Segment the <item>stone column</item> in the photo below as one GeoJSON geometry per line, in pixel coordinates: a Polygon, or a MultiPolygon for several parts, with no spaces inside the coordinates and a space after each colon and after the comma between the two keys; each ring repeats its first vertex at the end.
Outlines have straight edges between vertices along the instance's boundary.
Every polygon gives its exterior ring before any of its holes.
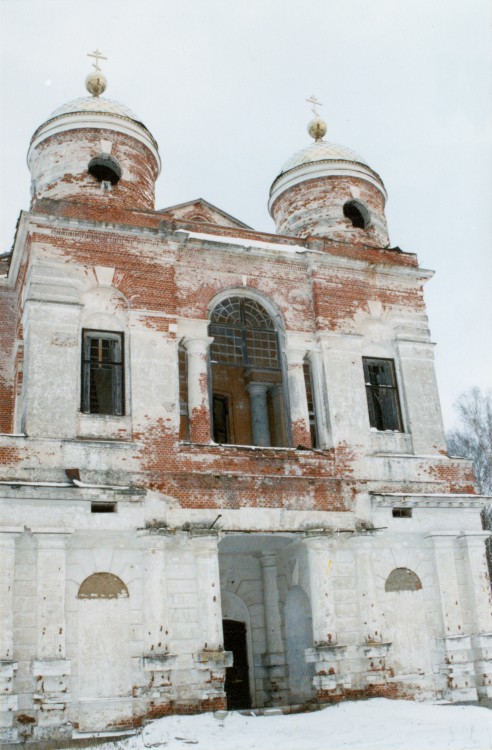
{"type": "Polygon", "coordinates": [[[252,435],[253,445],[262,446],[271,446],[271,439],[269,427],[267,400],[267,392],[271,384],[253,381],[247,385],[247,390],[249,394],[251,411],[251,415],[252,435]]]}
{"type": "Polygon", "coordinates": [[[443,531],[429,534],[434,546],[434,566],[438,597],[438,609],[441,619],[442,635],[438,642],[441,652],[441,673],[445,677],[444,695],[454,702],[477,700],[470,637],[464,634],[463,615],[456,565],[455,554],[456,533],[443,531]]]}
{"type": "Polygon", "coordinates": [[[487,563],[485,542],[491,535],[490,531],[477,531],[473,532],[465,532],[458,538],[464,554],[464,563],[468,595],[473,624],[473,633],[471,637],[477,690],[480,699],[492,699],[492,592],[487,563]]]}
{"type": "Polygon", "coordinates": [[[230,653],[223,650],[223,638],[221,596],[218,551],[218,535],[211,530],[205,529],[193,532],[190,540],[193,546],[196,561],[199,620],[202,626],[201,639],[202,644],[200,651],[194,655],[194,665],[196,669],[203,671],[202,708],[212,710],[226,707],[226,701],[224,687],[226,667],[231,665],[230,653]]]}
{"type": "Polygon", "coordinates": [[[275,554],[271,553],[263,553],[260,559],[262,571],[263,587],[263,595],[267,652],[264,663],[268,671],[270,696],[270,700],[273,705],[284,705],[288,700],[288,688],[286,662],[284,646],[282,635],[282,625],[279,606],[279,596],[277,580],[277,568],[275,554]]]}
{"type": "Polygon", "coordinates": [[[288,348],[286,350],[288,384],[292,435],[292,441],[294,448],[300,445],[308,448],[312,447],[308,407],[304,373],[304,364],[305,350],[288,348]]]}
{"type": "Polygon", "coordinates": [[[307,355],[311,369],[311,374],[318,440],[320,449],[327,449],[332,447],[332,442],[330,428],[327,397],[322,354],[319,350],[309,350],[307,355]]]}
{"type": "Polygon", "coordinates": [[[183,342],[187,353],[188,391],[188,409],[190,425],[190,438],[193,443],[209,443],[211,439],[211,427],[208,380],[208,354],[213,338],[207,336],[203,338],[185,338],[183,342]]]}
{"type": "Polygon", "coordinates": [[[38,719],[34,734],[35,738],[39,740],[58,737],[63,738],[71,736],[71,725],[67,724],[66,712],[67,704],[70,700],[68,678],[70,674],[70,662],[65,658],[66,622],[65,618],[66,556],[66,541],[70,534],[64,531],[45,530],[33,531],[37,546],[37,657],[32,664],[32,672],[39,685],[34,704],[38,710],[38,719]]]}
{"type": "Polygon", "coordinates": [[[23,531],[15,529],[3,529],[0,533],[0,692],[0,743],[16,742],[18,738],[17,729],[13,728],[13,714],[18,708],[18,697],[13,692],[14,688],[13,683],[18,664],[13,660],[14,647],[13,618],[15,563],[15,553],[16,539],[23,531]]]}
{"type": "Polygon", "coordinates": [[[272,444],[276,446],[289,446],[288,429],[286,420],[285,403],[285,391],[283,383],[278,383],[271,386],[269,392],[271,400],[273,413],[273,427],[272,444]]]}

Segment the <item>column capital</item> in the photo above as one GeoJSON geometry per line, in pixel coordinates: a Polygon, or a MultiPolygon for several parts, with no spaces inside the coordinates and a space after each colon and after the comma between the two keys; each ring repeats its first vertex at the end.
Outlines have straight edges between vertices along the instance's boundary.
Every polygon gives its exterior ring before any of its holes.
{"type": "Polygon", "coordinates": [[[63,529],[41,528],[36,529],[31,529],[30,531],[36,543],[37,547],[46,549],[55,548],[63,549],[66,545],[66,541],[73,533],[73,529],[63,529]]]}
{"type": "Polygon", "coordinates": [[[185,337],[181,340],[186,350],[189,355],[204,355],[208,354],[209,348],[214,339],[208,335],[203,337],[185,337]]]}
{"type": "Polygon", "coordinates": [[[250,381],[246,386],[246,390],[252,395],[260,394],[261,395],[266,394],[272,384],[267,382],[255,381],[250,381]]]}
{"type": "Polygon", "coordinates": [[[435,546],[446,547],[451,547],[458,538],[462,532],[459,531],[437,531],[426,534],[425,538],[432,539],[435,546]]]}
{"type": "Polygon", "coordinates": [[[303,366],[306,355],[308,350],[303,345],[302,347],[298,346],[297,347],[286,347],[285,352],[287,363],[289,367],[303,366]]]}

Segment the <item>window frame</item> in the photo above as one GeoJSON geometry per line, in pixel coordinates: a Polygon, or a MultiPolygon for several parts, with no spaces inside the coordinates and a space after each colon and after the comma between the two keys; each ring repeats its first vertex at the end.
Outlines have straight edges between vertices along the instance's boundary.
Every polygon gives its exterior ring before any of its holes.
{"type": "Polygon", "coordinates": [[[370,428],[380,432],[390,432],[405,433],[401,406],[400,391],[398,384],[396,368],[394,359],[388,358],[364,356],[362,358],[364,379],[368,409],[370,428]],[[386,365],[390,383],[372,383],[369,368],[370,364],[386,365]],[[388,403],[387,393],[391,396],[391,408],[389,413],[383,404],[388,403]],[[378,408],[380,412],[381,420],[378,419],[378,408]]]}
{"type": "Polygon", "coordinates": [[[125,334],[120,331],[115,331],[83,328],[81,344],[81,388],[80,409],[82,414],[86,415],[106,417],[125,417],[125,334]],[[91,410],[91,400],[90,393],[92,378],[92,371],[90,353],[90,345],[85,342],[99,339],[119,342],[120,360],[103,363],[110,366],[113,378],[115,373],[119,373],[119,385],[116,381],[116,396],[112,395],[112,410],[103,412],[91,410]],[[89,350],[89,356],[86,355],[89,350]]]}

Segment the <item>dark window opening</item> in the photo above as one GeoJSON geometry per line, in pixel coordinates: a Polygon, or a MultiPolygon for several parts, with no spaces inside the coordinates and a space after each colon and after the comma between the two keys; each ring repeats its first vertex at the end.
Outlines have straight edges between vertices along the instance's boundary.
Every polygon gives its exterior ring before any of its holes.
{"type": "Polygon", "coordinates": [[[124,414],[123,367],[123,334],[97,331],[83,331],[82,360],[82,400],[81,409],[83,413],[113,415],[120,416],[124,414]]]}
{"type": "Polygon", "coordinates": [[[370,423],[371,427],[381,431],[403,431],[400,406],[394,364],[393,360],[367,358],[363,358],[363,364],[370,423]]]}
{"type": "Polygon", "coordinates": [[[122,175],[122,169],[117,159],[109,154],[100,154],[90,160],[88,167],[88,172],[100,182],[108,182],[112,185],[115,185],[120,179],[122,175]]]}
{"type": "Polygon", "coordinates": [[[410,508],[393,508],[392,511],[392,516],[396,518],[411,518],[412,516],[412,509],[410,508]]]}
{"type": "Polygon", "coordinates": [[[344,204],[343,209],[344,216],[349,219],[353,227],[357,228],[366,229],[369,227],[370,221],[370,214],[366,207],[360,201],[350,201],[344,204]]]}
{"type": "Polygon", "coordinates": [[[311,366],[309,362],[305,361],[303,366],[308,410],[311,439],[311,444],[314,449],[319,447],[316,419],[314,394],[313,390],[311,366]]]}
{"type": "Polygon", "coordinates": [[[229,399],[227,396],[218,394],[213,394],[213,426],[214,442],[223,444],[230,443],[230,435],[228,422],[229,416],[229,399]]]}
{"type": "Polygon", "coordinates": [[[188,406],[188,376],[187,355],[184,347],[180,344],[178,351],[179,388],[179,412],[180,416],[179,435],[179,439],[183,441],[190,441],[190,432],[188,406]]]}
{"type": "Polygon", "coordinates": [[[91,502],[91,513],[115,513],[117,509],[117,503],[113,502],[100,502],[94,501],[96,502],[91,502]]]}
{"type": "Polygon", "coordinates": [[[213,338],[210,352],[211,362],[212,410],[213,432],[215,442],[242,445],[287,446],[288,442],[283,381],[278,337],[274,322],[262,305],[256,301],[241,297],[230,297],[219,303],[212,312],[209,333],[213,338]]]}

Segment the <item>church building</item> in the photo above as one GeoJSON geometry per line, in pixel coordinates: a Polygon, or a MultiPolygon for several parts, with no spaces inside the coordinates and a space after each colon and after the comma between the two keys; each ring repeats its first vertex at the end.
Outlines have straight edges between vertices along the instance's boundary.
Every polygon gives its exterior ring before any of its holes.
{"type": "Polygon", "coordinates": [[[457,702],[489,702],[492,698],[492,604],[480,512],[486,500],[475,493],[471,463],[447,454],[422,288],[433,273],[419,267],[417,256],[390,244],[385,214],[386,190],[379,173],[352,149],[326,141],[326,125],[316,112],[308,128],[310,139],[272,178],[268,205],[277,233],[259,232],[202,198],[156,210],[154,196],[161,163],[157,142],[136,114],[103,94],[106,84],[97,61],[86,82],[89,95],[60,106],[35,131],[27,151],[32,183],[30,209],[20,213],[12,252],[0,258],[0,686],[0,740],[7,743],[65,739],[129,730],[165,714],[276,707],[286,712],[373,696],[457,702]]]}

